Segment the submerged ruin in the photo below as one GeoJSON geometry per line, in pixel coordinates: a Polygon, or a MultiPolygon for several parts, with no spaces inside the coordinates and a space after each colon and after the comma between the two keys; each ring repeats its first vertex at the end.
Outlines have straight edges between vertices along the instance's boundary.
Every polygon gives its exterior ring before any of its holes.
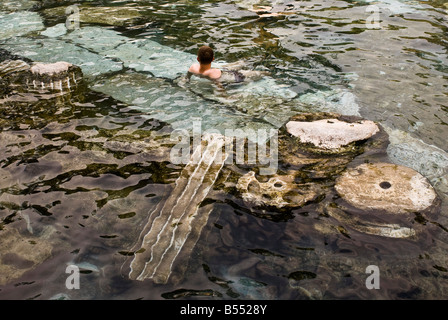
{"type": "MultiPolygon", "coordinates": [[[[129,235],[126,243],[128,252],[124,266],[130,279],[137,280],[151,279],[157,283],[167,283],[173,278],[179,280],[188,263],[189,257],[205,226],[213,206],[203,206],[210,192],[230,194],[239,199],[240,204],[255,215],[274,220],[310,203],[319,203],[327,214],[349,229],[381,237],[419,239],[419,233],[409,221],[417,214],[424,219],[438,215],[440,200],[428,180],[411,168],[390,163],[387,155],[388,135],[377,123],[355,116],[345,116],[335,113],[320,112],[294,114],[278,131],[278,144],[257,149],[270,154],[269,148],[278,148],[278,169],[272,175],[261,174],[262,163],[247,162],[249,138],[239,140],[243,145],[234,145],[234,150],[225,149],[231,138],[218,134],[206,136],[196,149],[191,148],[191,161],[176,166],[175,174],[163,195],[157,202],[150,205],[140,204],[147,214],[140,216],[140,229],[129,235]],[[244,162],[226,161],[229,157],[233,159],[237,148],[244,148],[244,162]]],[[[29,108],[35,108],[45,100],[55,102],[68,96],[81,101],[87,89],[83,83],[81,69],[69,63],[61,62],[50,64],[11,59],[0,64],[3,86],[0,105],[4,113],[12,102],[24,103],[29,108]]],[[[105,135],[101,136],[89,135],[86,130],[83,137],[101,151],[102,162],[110,162],[108,152],[135,153],[151,162],[169,165],[170,148],[174,143],[168,136],[169,130],[155,140],[150,129],[143,140],[131,136],[126,139],[105,135]]],[[[22,271],[31,270],[40,261],[48,258],[53,247],[59,245],[50,241],[37,252],[42,252],[23,266],[22,271]]],[[[67,170],[69,162],[76,166],[74,162],[59,154],[59,171],[67,170]]],[[[1,268],[10,275],[1,281],[20,276],[23,272],[1,268]]],[[[2,169],[2,181],[12,178],[13,173],[8,173],[8,169],[2,169]]],[[[110,217],[105,216],[99,221],[102,228],[110,222],[110,217]]],[[[11,256],[10,248],[3,246],[3,257],[11,256]]],[[[41,126],[51,128],[51,120],[41,126]]],[[[15,238],[20,238],[16,231],[10,230],[15,238]]],[[[42,233],[45,239],[49,237],[48,230],[42,233]]],[[[16,242],[28,241],[29,235],[16,242]]],[[[2,258],[2,266],[9,263],[2,258]]],[[[27,250],[15,254],[28,254],[27,250]]],[[[3,132],[2,139],[9,139],[3,132]]]]}

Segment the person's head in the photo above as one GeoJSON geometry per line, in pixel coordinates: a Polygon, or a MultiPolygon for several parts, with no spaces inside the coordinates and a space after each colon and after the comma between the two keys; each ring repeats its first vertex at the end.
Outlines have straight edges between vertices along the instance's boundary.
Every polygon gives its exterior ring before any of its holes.
{"type": "Polygon", "coordinates": [[[200,64],[210,64],[214,59],[214,53],[213,49],[208,46],[201,46],[198,51],[198,55],[197,60],[198,60],[200,64]]]}

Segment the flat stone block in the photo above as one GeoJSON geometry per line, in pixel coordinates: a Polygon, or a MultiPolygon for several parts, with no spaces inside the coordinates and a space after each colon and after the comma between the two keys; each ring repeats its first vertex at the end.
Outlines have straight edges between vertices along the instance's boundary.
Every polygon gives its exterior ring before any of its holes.
{"type": "Polygon", "coordinates": [[[310,143],[317,147],[325,149],[336,149],[344,146],[356,141],[366,140],[379,131],[378,126],[373,121],[365,120],[351,123],[334,119],[323,119],[310,122],[293,121],[289,121],[286,125],[287,132],[300,139],[301,143],[310,143]]]}
{"type": "Polygon", "coordinates": [[[341,177],[337,179],[335,187],[337,191],[347,202],[356,207],[365,210],[381,210],[395,214],[403,214],[423,211],[431,207],[437,198],[437,194],[426,178],[411,168],[389,163],[377,163],[375,164],[363,164],[351,169],[347,170],[341,177]]]}

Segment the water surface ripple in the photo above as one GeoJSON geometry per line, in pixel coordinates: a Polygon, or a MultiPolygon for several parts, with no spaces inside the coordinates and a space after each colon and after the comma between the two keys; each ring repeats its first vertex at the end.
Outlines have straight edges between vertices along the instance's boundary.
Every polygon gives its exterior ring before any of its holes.
{"type": "MultiPolygon", "coordinates": [[[[8,92],[0,79],[0,299],[398,299],[448,299],[448,216],[448,98],[448,6],[441,0],[389,0],[369,1],[349,0],[275,1],[224,0],[143,1],[84,0],[77,1],[82,12],[80,28],[72,33],[63,30],[67,17],[65,10],[73,1],[38,0],[0,1],[0,62],[21,57],[27,61],[71,60],[82,68],[85,80],[66,95],[43,96],[16,89],[8,92]],[[419,240],[384,238],[347,229],[328,214],[328,207],[338,207],[338,196],[329,186],[325,197],[318,197],[300,208],[277,210],[246,207],[236,189],[235,176],[243,174],[244,169],[233,166],[225,167],[200,207],[211,214],[195,245],[184,259],[183,272],[165,285],[129,279],[127,271],[135,245],[152,209],[169,196],[184,167],[170,163],[171,133],[175,128],[188,128],[193,118],[201,118],[204,128],[277,128],[294,113],[327,111],[359,116],[379,123],[390,138],[386,154],[392,162],[410,167],[428,178],[442,200],[440,214],[432,220],[416,215],[406,221],[420,230],[419,240]],[[198,94],[197,89],[186,90],[175,71],[187,69],[198,47],[208,43],[216,49],[216,61],[224,63],[243,62],[246,68],[269,72],[277,87],[295,96],[257,99],[247,94],[235,105],[216,98],[208,87],[198,94]],[[179,52],[177,65],[150,70],[133,60],[131,48],[147,48],[155,43],[179,52]],[[381,272],[381,290],[368,290],[365,285],[368,265],[377,265],[381,272]],[[75,263],[81,270],[80,290],[68,290],[66,267],[75,263]],[[379,25],[374,28],[366,24],[376,11],[379,25]]],[[[228,87],[239,94],[240,87],[228,87]]]]}

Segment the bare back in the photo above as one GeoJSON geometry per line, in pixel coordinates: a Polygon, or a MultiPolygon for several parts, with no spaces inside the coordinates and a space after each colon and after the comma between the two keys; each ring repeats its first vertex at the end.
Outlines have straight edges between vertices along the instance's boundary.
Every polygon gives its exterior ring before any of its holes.
{"type": "Polygon", "coordinates": [[[221,76],[221,70],[214,68],[209,68],[205,70],[201,70],[201,65],[199,64],[194,64],[189,68],[188,72],[192,73],[192,74],[200,76],[209,78],[213,80],[216,80],[220,78],[221,76]]]}

